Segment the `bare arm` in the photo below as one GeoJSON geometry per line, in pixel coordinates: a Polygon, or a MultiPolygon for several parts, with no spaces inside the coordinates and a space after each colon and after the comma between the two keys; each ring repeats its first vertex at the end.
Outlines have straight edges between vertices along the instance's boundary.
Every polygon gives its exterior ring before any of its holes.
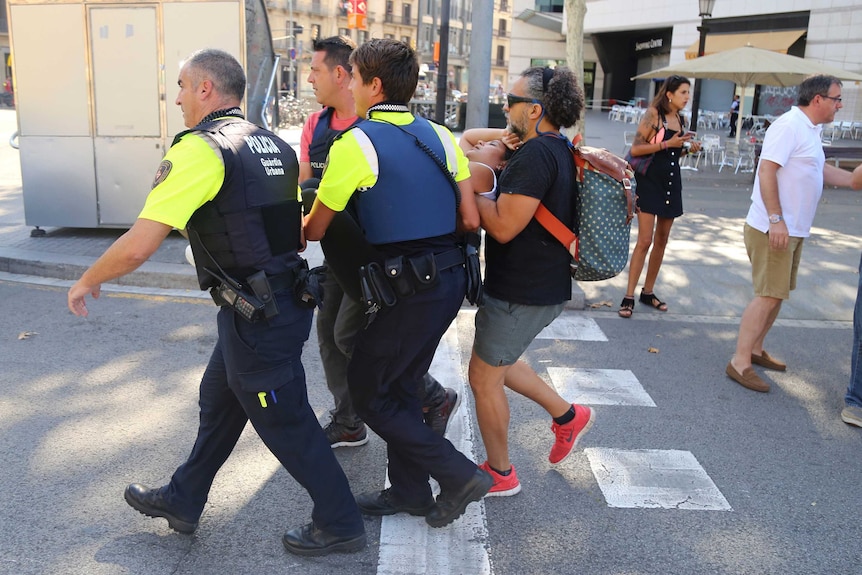
{"type": "Polygon", "coordinates": [[[313,173],[312,168],[310,162],[299,162],[299,173],[298,180],[300,184],[309,178],[313,177],[313,173]]]}
{"type": "Polygon", "coordinates": [[[472,176],[471,177],[458,183],[461,196],[461,200],[458,210],[458,229],[462,231],[476,231],[480,225],[480,218],[473,189],[472,176]]]}
{"type": "Polygon", "coordinates": [[[306,241],[318,241],[323,238],[328,227],[337,212],[322,204],[319,199],[315,199],[311,212],[304,218],[303,227],[306,241]]]}
{"type": "Polygon", "coordinates": [[[85,295],[89,293],[94,299],[99,297],[101,284],[131,272],[139,267],[156,251],[173,227],[151,220],[139,218],[128,231],[115,241],[106,251],[82,276],[69,290],[67,298],[68,307],[73,314],[86,317],[88,313],[85,302],[85,295]]]}
{"type": "MultiPolygon", "coordinates": [[[[824,184],[839,187],[852,187],[853,181],[853,173],[827,163],[824,166],[824,184]]],[[[859,176],[860,184],[862,184],[862,176],[859,176]]]]}
{"type": "MultiPolygon", "coordinates": [[[[760,192],[768,215],[782,214],[778,190],[777,171],[782,167],[778,164],[765,159],[761,159],[758,171],[760,186],[760,192]]],[[[777,250],[786,250],[789,244],[789,235],[786,224],[783,220],[775,224],[770,223],[768,232],[770,247],[777,250]]]]}
{"type": "Polygon", "coordinates": [[[504,138],[506,135],[510,134],[506,128],[472,128],[463,132],[458,144],[464,152],[471,150],[481,140],[486,142],[504,138]]]}
{"type": "Polygon", "coordinates": [[[659,117],[656,109],[650,106],[645,113],[639,125],[630,151],[632,156],[640,156],[655,153],[661,149],[660,145],[653,144],[649,141],[657,134],[653,128],[659,123],[659,117]]]}
{"type": "Polygon", "coordinates": [[[861,164],[855,168],[851,175],[851,187],[857,190],[862,188],[862,164],[861,164]]]}
{"type": "MultiPolygon", "coordinates": [[[[684,142],[691,140],[692,136],[690,132],[686,132],[683,136],[677,133],[671,138],[665,142],[653,143],[651,141],[656,135],[654,127],[659,125],[660,121],[658,111],[653,107],[649,107],[645,113],[638,127],[630,152],[632,156],[641,156],[656,153],[668,147],[672,147],[676,148],[681,147],[684,142]]],[[[692,153],[699,150],[699,144],[692,142],[692,153]]]]}
{"type": "Polygon", "coordinates": [[[540,203],[540,199],[518,194],[501,194],[496,202],[480,196],[476,199],[482,226],[495,240],[504,244],[510,241],[522,231],[533,217],[540,203]]]}

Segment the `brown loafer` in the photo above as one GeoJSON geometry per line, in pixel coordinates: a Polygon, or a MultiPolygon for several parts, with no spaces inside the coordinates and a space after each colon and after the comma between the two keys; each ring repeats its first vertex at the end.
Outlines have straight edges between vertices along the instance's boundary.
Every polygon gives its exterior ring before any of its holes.
{"type": "Polygon", "coordinates": [[[769,355],[765,349],[760,356],[751,353],[751,360],[753,364],[756,364],[769,369],[780,371],[786,371],[786,364],[769,355]]]}
{"type": "Polygon", "coordinates": [[[741,375],[733,366],[729,361],[726,370],[726,374],[732,379],[744,387],[759,392],[768,392],[770,388],[769,384],[765,382],[754,372],[753,368],[750,367],[744,370],[741,375]]]}

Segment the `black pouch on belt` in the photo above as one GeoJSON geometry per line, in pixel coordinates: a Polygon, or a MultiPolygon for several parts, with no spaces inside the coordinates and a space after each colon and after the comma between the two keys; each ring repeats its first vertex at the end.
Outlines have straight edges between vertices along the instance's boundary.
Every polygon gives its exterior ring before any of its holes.
{"type": "Polygon", "coordinates": [[[407,297],[412,296],[415,292],[414,282],[405,265],[405,259],[402,255],[396,257],[385,259],[384,265],[386,276],[390,281],[394,287],[398,297],[407,297]]]}
{"type": "Polygon", "coordinates": [[[408,261],[415,282],[416,290],[420,292],[429,289],[435,285],[437,280],[437,267],[435,257],[433,253],[423,255],[411,258],[408,261]]]}
{"type": "Polygon", "coordinates": [[[467,287],[466,296],[468,301],[473,305],[480,306],[483,302],[483,288],[479,252],[481,237],[478,233],[467,232],[463,246],[465,257],[465,264],[467,275],[467,287]]]}
{"type": "Polygon", "coordinates": [[[259,271],[245,279],[246,282],[252,290],[255,295],[264,305],[264,315],[268,320],[278,315],[279,309],[276,300],[273,296],[273,292],[264,271],[259,271]]]}
{"type": "Polygon", "coordinates": [[[376,262],[372,262],[367,265],[359,267],[360,286],[362,294],[362,300],[368,307],[371,314],[381,309],[394,306],[397,302],[397,298],[387,279],[382,267],[376,262]]]}
{"type": "Polygon", "coordinates": [[[381,307],[385,308],[394,306],[397,302],[397,297],[388,280],[382,266],[376,262],[371,262],[366,267],[368,271],[368,278],[372,288],[376,293],[381,307]]]}

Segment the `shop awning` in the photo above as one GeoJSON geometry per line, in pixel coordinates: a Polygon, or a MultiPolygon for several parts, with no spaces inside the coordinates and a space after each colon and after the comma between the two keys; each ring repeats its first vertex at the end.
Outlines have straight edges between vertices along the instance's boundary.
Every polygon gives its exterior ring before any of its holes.
{"type": "MultiPolygon", "coordinates": [[[[704,55],[711,54],[745,46],[750,46],[786,54],[789,47],[808,31],[802,29],[761,32],[726,34],[707,34],[704,55]]],[[[699,41],[692,44],[685,52],[686,59],[693,59],[698,57],[699,41]]]]}

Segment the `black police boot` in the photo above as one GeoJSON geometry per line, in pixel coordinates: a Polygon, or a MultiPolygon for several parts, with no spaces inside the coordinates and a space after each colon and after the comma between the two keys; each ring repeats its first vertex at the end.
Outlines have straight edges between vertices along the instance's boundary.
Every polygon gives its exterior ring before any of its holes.
{"type": "Polygon", "coordinates": [[[484,497],[494,484],[491,475],[481,469],[477,469],[473,477],[462,487],[455,491],[441,491],[437,498],[435,506],[425,516],[427,523],[432,527],[442,527],[449,524],[462,515],[470,502],[478,501],[484,497]]]}
{"type": "Polygon", "coordinates": [[[425,505],[413,505],[403,504],[393,497],[390,489],[386,489],[381,491],[371,492],[362,494],[356,497],[357,504],[361,512],[366,515],[375,516],[383,516],[396,514],[401,512],[416,516],[424,516],[434,507],[435,503],[432,498],[425,505]]]}
{"type": "Polygon", "coordinates": [[[140,484],[131,484],[125,489],[124,496],[127,503],[142,514],[156,518],[165,518],[172,529],[184,534],[190,534],[194,532],[198,525],[197,519],[184,518],[170,509],[159,489],[152,489],[140,484]]]}
{"type": "Polygon", "coordinates": [[[346,553],[357,552],[365,548],[367,542],[364,530],[358,535],[343,536],[339,537],[331,535],[315,527],[312,522],[304,526],[293,529],[285,533],[283,537],[283,544],[287,551],[301,556],[320,556],[335,552],[346,553]]]}

